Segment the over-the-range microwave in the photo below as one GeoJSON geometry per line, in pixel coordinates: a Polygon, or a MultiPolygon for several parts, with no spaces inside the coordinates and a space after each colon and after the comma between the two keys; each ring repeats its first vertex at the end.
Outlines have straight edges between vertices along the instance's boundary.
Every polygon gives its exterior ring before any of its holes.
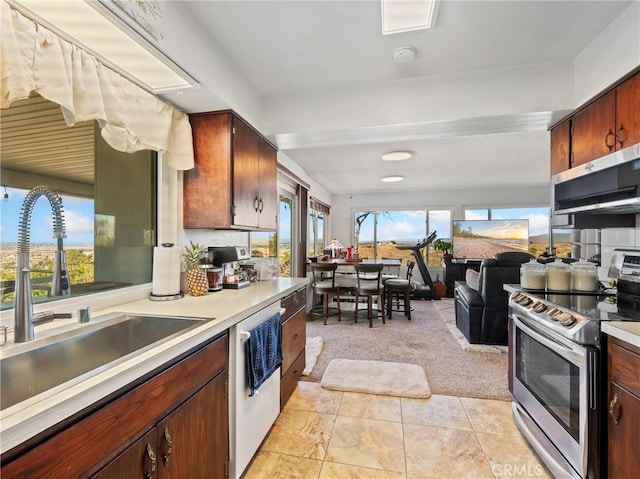
{"type": "Polygon", "coordinates": [[[575,213],[635,214],[640,213],[640,144],[636,144],[587,163],[577,166],[553,176],[551,182],[553,213],[557,215],[575,213]]]}

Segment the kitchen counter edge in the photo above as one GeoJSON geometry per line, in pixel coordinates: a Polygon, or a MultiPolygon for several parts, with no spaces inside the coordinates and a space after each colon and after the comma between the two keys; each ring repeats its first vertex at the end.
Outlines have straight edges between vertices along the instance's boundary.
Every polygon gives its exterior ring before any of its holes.
{"type": "Polygon", "coordinates": [[[100,316],[114,312],[137,314],[190,317],[205,320],[201,325],[105,370],[87,379],[40,400],[28,400],[0,412],[0,453],[3,454],[49,428],[61,422],[176,358],[220,334],[244,319],[307,285],[307,278],[279,278],[271,281],[252,283],[250,287],[237,290],[228,289],[198,297],[186,296],[180,300],[159,302],[143,299],[107,308],[95,313],[95,320],[99,322],[100,316]]]}
{"type": "Polygon", "coordinates": [[[608,322],[603,322],[600,330],[610,336],[614,337],[637,347],[640,347],[640,322],[620,321],[612,321],[608,322]]]}

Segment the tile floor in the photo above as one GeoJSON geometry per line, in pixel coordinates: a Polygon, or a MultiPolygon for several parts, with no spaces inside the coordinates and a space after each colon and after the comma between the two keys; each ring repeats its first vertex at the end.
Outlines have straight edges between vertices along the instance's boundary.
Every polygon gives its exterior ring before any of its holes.
{"type": "Polygon", "coordinates": [[[246,473],[244,479],[471,479],[519,477],[552,478],[512,421],[511,402],[436,395],[423,400],[325,390],[317,383],[301,381],[280,415],[246,473]]]}

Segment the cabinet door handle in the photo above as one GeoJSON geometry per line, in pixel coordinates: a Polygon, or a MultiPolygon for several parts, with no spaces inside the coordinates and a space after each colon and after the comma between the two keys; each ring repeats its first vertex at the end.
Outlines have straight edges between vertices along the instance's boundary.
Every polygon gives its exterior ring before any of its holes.
{"type": "Polygon", "coordinates": [[[164,465],[168,465],[169,457],[171,455],[173,442],[172,438],[169,432],[168,427],[165,427],[163,435],[163,448],[162,457],[164,465]]]}
{"type": "Polygon", "coordinates": [[[623,126],[621,123],[619,129],[617,129],[615,135],[616,141],[620,147],[623,147],[623,145],[626,140],[626,131],[623,126]]]}
{"type": "Polygon", "coordinates": [[[256,196],[254,199],[254,203],[253,203],[255,212],[258,212],[259,204],[259,198],[256,196]]]}
{"type": "Polygon", "coordinates": [[[609,408],[609,413],[614,422],[615,426],[619,424],[621,417],[621,405],[620,405],[617,393],[615,393],[613,398],[610,403],[609,408]]]}
{"type": "Polygon", "coordinates": [[[145,479],[151,479],[156,471],[156,463],[157,465],[156,455],[152,448],[150,444],[146,444],[145,454],[143,460],[143,471],[145,479]]]}
{"type": "Polygon", "coordinates": [[[608,132],[605,136],[604,139],[604,143],[606,147],[607,147],[609,151],[612,151],[615,145],[615,142],[616,136],[610,128],[608,132]],[[611,141],[608,140],[611,138],[611,141]]]}
{"type": "Polygon", "coordinates": [[[259,202],[259,207],[258,211],[261,213],[262,213],[264,204],[262,199],[260,197],[259,202]]]}

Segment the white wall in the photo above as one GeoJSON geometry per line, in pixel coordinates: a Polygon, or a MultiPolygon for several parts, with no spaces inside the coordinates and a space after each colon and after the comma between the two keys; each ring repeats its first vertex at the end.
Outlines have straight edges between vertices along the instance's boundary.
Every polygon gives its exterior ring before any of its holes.
{"type": "Polygon", "coordinates": [[[591,43],[574,59],[575,95],[574,107],[577,107],[635,68],[640,65],[640,2],[635,1],[591,43]]]}

